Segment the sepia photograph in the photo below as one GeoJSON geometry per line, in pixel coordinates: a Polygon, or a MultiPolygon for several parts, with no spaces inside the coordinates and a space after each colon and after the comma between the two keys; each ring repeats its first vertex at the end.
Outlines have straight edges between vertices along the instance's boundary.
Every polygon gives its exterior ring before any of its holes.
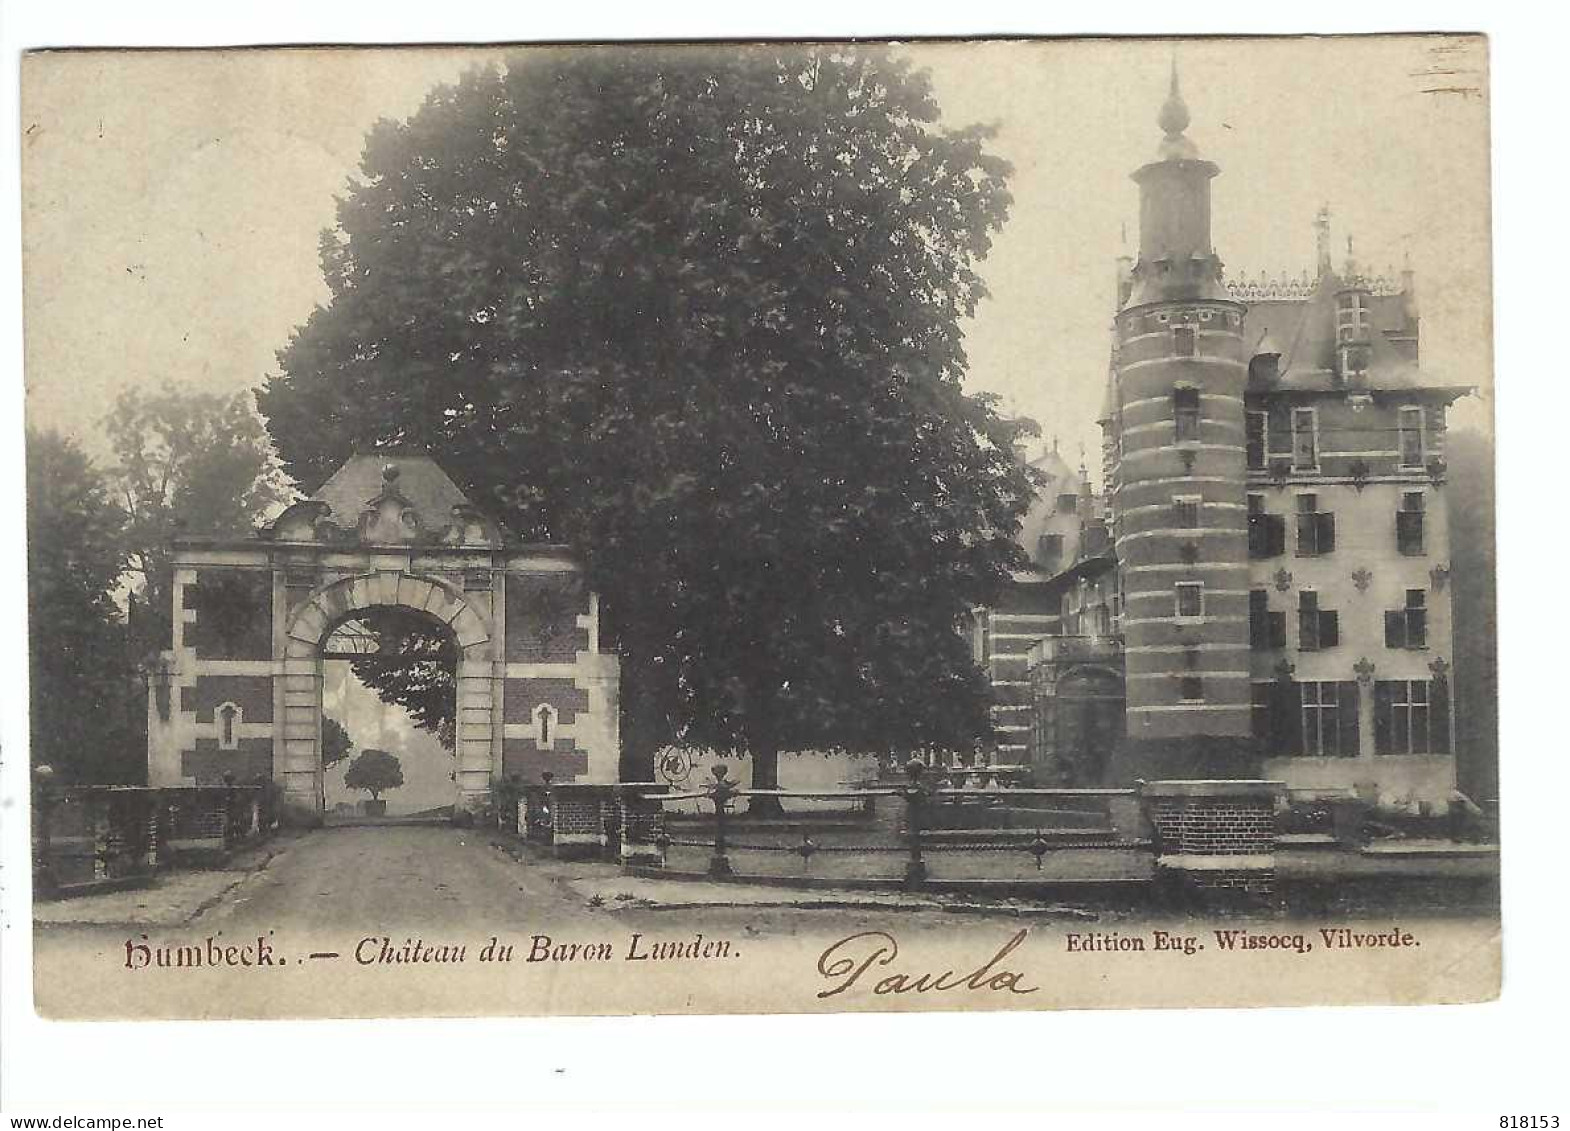
{"type": "Polygon", "coordinates": [[[1502,976],[1488,41],[1476,34],[1343,37],[893,40],[28,51],[20,88],[33,999],[41,1017],[65,1020],[368,1018],[1445,1004],[1493,1000],[1502,976]]]}

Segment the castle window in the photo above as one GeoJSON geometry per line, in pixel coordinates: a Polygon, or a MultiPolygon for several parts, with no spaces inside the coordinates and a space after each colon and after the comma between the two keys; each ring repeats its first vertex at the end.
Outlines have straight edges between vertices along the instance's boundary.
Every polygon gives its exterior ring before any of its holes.
{"type": "Polygon", "coordinates": [[[1174,587],[1176,617],[1180,619],[1195,620],[1203,617],[1203,582],[1179,582],[1174,587]]]}
{"type": "Polygon", "coordinates": [[[1175,355],[1179,357],[1194,357],[1196,350],[1196,328],[1191,325],[1175,325],[1172,329],[1175,355]]]}
{"type": "Polygon", "coordinates": [[[1202,677],[1195,675],[1183,675],[1179,681],[1179,690],[1180,698],[1187,701],[1203,700],[1204,696],[1202,677]]]}
{"type": "Polygon", "coordinates": [[[1385,640],[1387,648],[1417,650],[1426,648],[1426,591],[1422,589],[1406,589],[1404,608],[1397,610],[1387,610],[1385,614],[1385,640]]]}
{"type": "Polygon", "coordinates": [[[1249,597],[1250,646],[1252,650],[1263,651],[1286,648],[1286,616],[1284,612],[1272,612],[1268,606],[1268,590],[1262,588],[1251,590],[1249,597]]]}
{"type": "Polygon", "coordinates": [[[1297,408],[1292,411],[1291,419],[1293,450],[1292,465],[1294,470],[1317,470],[1319,462],[1319,455],[1317,429],[1317,412],[1312,408],[1297,408]]]}
{"type": "Polygon", "coordinates": [[[1201,496],[1174,496],[1174,509],[1175,525],[1186,528],[1196,528],[1200,526],[1200,520],[1201,496]]]}
{"type": "Polygon", "coordinates": [[[1297,556],[1321,556],[1331,553],[1335,546],[1335,517],[1333,512],[1322,512],[1318,510],[1318,495],[1313,493],[1305,493],[1297,495],[1297,556]]]}
{"type": "Polygon", "coordinates": [[[1200,405],[1200,394],[1197,388],[1182,386],[1173,390],[1173,402],[1175,425],[1175,439],[1178,443],[1195,442],[1199,441],[1200,405]]]}
{"type": "Polygon", "coordinates": [[[238,748],[238,733],[242,718],[242,712],[239,706],[231,702],[222,704],[216,711],[219,733],[219,745],[221,749],[233,750],[238,748]]]}
{"type": "Polygon", "coordinates": [[[1403,493],[1401,509],[1396,512],[1396,528],[1398,553],[1410,556],[1422,555],[1424,551],[1424,494],[1420,491],[1403,493]]]}
{"type": "Polygon", "coordinates": [[[1267,464],[1268,432],[1268,414],[1262,411],[1248,411],[1246,415],[1246,440],[1247,468],[1251,470],[1264,470],[1267,464]]]}
{"type": "Polygon", "coordinates": [[[1375,753],[1384,755],[1449,753],[1451,749],[1448,692],[1445,681],[1398,680],[1375,682],[1375,753]]]}
{"type": "Polygon", "coordinates": [[[550,749],[552,742],[552,731],[555,720],[555,712],[549,704],[543,704],[535,710],[535,717],[537,724],[536,739],[539,749],[550,749]]]}
{"type": "Polygon", "coordinates": [[[1270,514],[1265,511],[1264,495],[1248,494],[1248,526],[1249,556],[1253,559],[1265,559],[1283,554],[1285,545],[1285,524],[1283,516],[1270,514]]]}
{"type": "Polygon", "coordinates": [[[1299,751],[1303,756],[1336,757],[1355,757],[1359,752],[1358,708],[1359,697],[1358,686],[1355,682],[1309,681],[1300,684],[1302,733],[1299,751]]]}
{"type": "Polygon", "coordinates": [[[1338,301],[1338,340],[1343,343],[1366,340],[1368,336],[1367,327],[1368,308],[1361,294],[1355,292],[1342,295],[1338,301]]]}
{"type": "Polygon", "coordinates": [[[1401,467],[1406,469],[1423,467],[1425,450],[1424,437],[1423,408],[1415,406],[1406,406],[1399,409],[1399,444],[1401,467]]]}
{"type": "Polygon", "coordinates": [[[1072,514],[1077,513],[1078,495],[1073,493],[1065,493],[1058,495],[1056,505],[1057,513],[1066,514],[1072,514]]]}
{"type": "Polygon", "coordinates": [[[1334,611],[1320,610],[1318,602],[1318,594],[1314,591],[1306,590],[1299,593],[1299,651],[1321,651],[1337,646],[1339,642],[1338,614],[1334,611]]]}
{"type": "Polygon", "coordinates": [[[1060,534],[1043,534],[1038,537],[1037,544],[1037,564],[1046,568],[1054,568],[1059,564],[1063,551],[1064,536],[1060,534]]]}

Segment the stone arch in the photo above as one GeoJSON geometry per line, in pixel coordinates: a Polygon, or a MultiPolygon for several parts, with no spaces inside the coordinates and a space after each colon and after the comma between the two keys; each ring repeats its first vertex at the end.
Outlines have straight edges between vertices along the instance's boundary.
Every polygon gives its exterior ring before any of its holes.
{"type": "Polygon", "coordinates": [[[451,628],[457,640],[463,661],[488,662],[494,658],[489,620],[455,587],[438,579],[411,574],[390,572],[346,577],[315,591],[289,618],[286,633],[286,658],[316,658],[329,630],[350,614],[379,606],[400,606],[426,613],[451,628]]]}
{"type": "Polygon", "coordinates": [[[421,612],[448,626],[458,643],[456,722],[455,806],[474,809],[487,799],[500,748],[493,661],[497,659],[491,613],[457,587],[433,577],[393,570],[342,578],[315,591],[286,619],[283,664],[283,759],[285,788],[292,797],[318,808],[324,805],[322,755],[323,646],[330,632],[348,616],[376,607],[402,607],[421,612]]]}

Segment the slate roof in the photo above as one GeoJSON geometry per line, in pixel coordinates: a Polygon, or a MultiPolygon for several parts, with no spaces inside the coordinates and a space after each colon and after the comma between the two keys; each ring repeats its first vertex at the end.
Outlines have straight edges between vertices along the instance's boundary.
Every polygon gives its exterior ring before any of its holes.
{"type": "MultiPolygon", "coordinates": [[[[1244,321],[1244,336],[1249,355],[1276,352],[1280,355],[1278,379],[1270,385],[1270,389],[1312,391],[1345,390],[1336,380],[1336,294],[1342,283],[1334,276],[1329,276],[1305,299],[1267,299],[1247,303],[1244,321]]],[[[1438,388],[1438,383],[1423,374],[1415,361],[1407,357],[1392,339],[1416,332],[1408,313],[1407,298],[1404,294],[1374,294],[1364,296],[1372,328],[1368,369],[1360,386],[1372,390],[1438,388]]]]}
{"type": "Polygon", "coordinates": [[[414,507],[424,528],[438,530],[450,523],[454,505],[473,505],[445,471],[427,454],[371,453],[352,456],[310,497],[330,506],[330,519],[340,527],[353,528],[369,502],[381,496],[385,490],[384,469],[395,466],[398,473],[390,486],[414,507]]]}

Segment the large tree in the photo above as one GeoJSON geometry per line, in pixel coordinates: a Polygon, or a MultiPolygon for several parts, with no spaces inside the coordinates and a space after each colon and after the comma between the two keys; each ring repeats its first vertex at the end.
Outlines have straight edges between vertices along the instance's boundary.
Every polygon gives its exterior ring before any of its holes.
{"type": "Polygon", "coordinates": [[[169,647],[169,569],[171,540],[179,533],[243,536],[293,495],[248,391],[231,395],[186,391],[167,385],[150,394],[133,385],[121,393],[105,422],[117,462],[111,475],[117,502],[126,513],[125,545],[134,588],[133,623],[138,645],[145,653],[169,647]]]}
{"type": "Polygon", "coordinates": [[[987,687],[957,629],[970,607],[989,602],[1020,558],[1013,539],[1031,484],[1013,448],[1029,425],[1001,417],[991,399],[966,393],[961,323],[985,293],[976,268],[1007,213],[1006,164],[986,151],[987,128],[944,129],[928,79],[894,51],[858,46],[538,50],[433,91],[409,122],[377,124],[320,249],[330,297],[295,333],[259,400],[287,468],[305,484],[318,484],[351,449],[426,445],[470,492],[524,537],[568,542],[584,560],[623,663],[624,775],[648,777],[653,750],[673,738],[754,755],[754,784],[774,785],[778,750],[835,747],[877,752],[970,747],[988,734],[987,687]]]}
{"type": "Polygon", "coordinates": [[[146,693],[128,644],[126,626],[113,599],[127,566],[122,539],[127,516],[113,501],[106,479],[75,443],[51,432],[29,431],[26,444],[31,742],[32,763],[48,765],[66,782],[136,783],[146,774],[146,693]]]}

